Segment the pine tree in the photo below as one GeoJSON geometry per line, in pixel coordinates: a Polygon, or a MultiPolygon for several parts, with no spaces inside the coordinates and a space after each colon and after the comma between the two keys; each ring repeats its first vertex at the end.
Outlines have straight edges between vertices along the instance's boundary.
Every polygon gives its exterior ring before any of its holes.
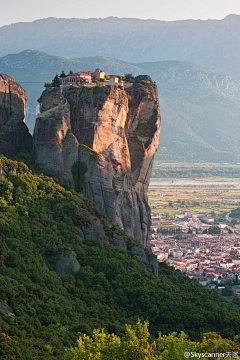
{"type": "Polygon", "coordinates": [[[58,87],[62,84],[61,83],[60,79],[57,73],[56,75],[52,81],[52,86],[54,87],[58,87]]]}

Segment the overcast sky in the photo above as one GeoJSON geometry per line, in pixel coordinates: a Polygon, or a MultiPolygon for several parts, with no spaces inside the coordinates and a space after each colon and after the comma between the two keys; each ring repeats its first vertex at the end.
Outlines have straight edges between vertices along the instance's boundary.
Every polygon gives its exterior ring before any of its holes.
{"type": "Polygon", "coordinates": [[[39,1],[29,0],[0,0],[0,7],[1,11],[0,22],[0,26],[7,25],[12,23],[32,21],[38,19],[50,17],[69,18],[93,18],[91,17],[104,18],[110,16],[138,18],[145,19],[171,20],[192,19],[222,19],[230,14],[240,14],[240,0],[147,0],[83,0],[43,0],[39,1]]]}

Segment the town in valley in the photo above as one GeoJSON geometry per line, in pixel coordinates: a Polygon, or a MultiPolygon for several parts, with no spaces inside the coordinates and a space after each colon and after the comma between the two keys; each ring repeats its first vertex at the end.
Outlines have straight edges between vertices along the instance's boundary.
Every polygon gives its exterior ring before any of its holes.
{"type": "Polygon", "coordinates": [[[184,273],[189,277],[195,279],[204,286],[210,289],[214,289],[230,300],[240,298],[240,225],[237,212],[240,202],[240,178],[215,178],[209,179],[173,179],[163,178],[151,179],[149,191],[149,200],[151,208],[151,219],[152,223],[150,244],[153,252],[157,257],[159,262],[165,262],[184,273]]]}

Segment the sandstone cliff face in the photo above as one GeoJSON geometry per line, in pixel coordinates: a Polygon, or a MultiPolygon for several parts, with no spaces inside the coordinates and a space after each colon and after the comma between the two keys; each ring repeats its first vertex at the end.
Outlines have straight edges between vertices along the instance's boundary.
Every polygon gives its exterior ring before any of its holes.
{"type": "Polygon", "coordinates": [[[27,93],[23,89],[14,79],[9,76],[4,74],[0,74],[0,154],[3,154],[8,157],[15,155],[18,152],[24,150],[27,142],[31,139],[31,135],[29,134],[28,129],[24,122],[26,114],[26,109],[27,93]]]}
{"type": "Polygon", "coordinates": [[[37,161],[40,167],[59,177],[60,181],[65,184],[79,183],[81,194],[92,201],[107,215],[112,217],[115,222],[130,236],[136,239],[146,248],[148,247],[148,239],[150,227],[150,211],[148,203],[147,192],[155,153],[158,147],[158,140],[160,129],[160,114],[157,87],[148,76],[138,76],[133,86],[125,90],[118,88],[96,87],[95,89],[70,87],[62,89],[56,88],[44,91],[39,99],[41,112],[36,120],[34,135],[34,143],[38,152],[37,161]],[[72,167],[74,163],[78,170],[74,175],[72,167]]]}

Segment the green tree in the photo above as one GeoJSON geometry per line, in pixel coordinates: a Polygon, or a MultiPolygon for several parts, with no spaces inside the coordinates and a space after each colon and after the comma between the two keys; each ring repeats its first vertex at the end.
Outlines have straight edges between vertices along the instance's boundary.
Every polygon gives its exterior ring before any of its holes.
{"type": "Polygon", "coordinates": [[[62,78],[67,76],[64,71],[63,69],[61,75],[60,73],[60,78],[62,78]]]}
{"type": "Polygon", "coordinates": [[[224,289],[222,289],[222,296],[224,296],[228,297],[233,295],[233,290],[231,286],[230,285],[226,285],[224,289]]]}
{"type": "Polygon", "coordinates": [[[239,219],[237,218],[233,218],[231,222],[233,226],[237,224],[238,222],[239,224],[239,219]]]}
{"type": "Polygon", "coordinates": [[[92,338],[91,337],[84,335],[78,339],[78,348],[72,348],[68,350],[65,356],[65,360],[101,360],[118,360],[122,359],[127,360],[139,360],[148,359],[150,360],[161,359],[161,357],[156,357],[154,354],[156,347],[156,343],[152,342],[150,345],[148,341],[150,335],[148,329],[148,323],[145,322],[143,325],[138,321],[137,325],[133,327],[127,325],[125,335],[122,339],[114,334],[108,334],[103,330],[94,330],[92,338]]]}
{"type": "Polygon", "coordinates": [[[125,77],[125,81],[130,81],[130,82],[135,80],[134,76],[131,74],[126,74],[125,77]]]}
{"type": "Polygon", "coordinates": [[[84,176],[88,169],[85,163],[86,162],[76,161],[72,166],[71,171],[73,176],[75,187],[78,192],[82,192],[84,188],[86,178],[84,176]]]}
{"type": "Polygon", "coordinates": [[[226,279],[224,282],[225,287],[227,285],[232,286],[234,282],[233,281],[233,280],[229,278],[230,279],[226,279]]]}
{"type": "Polygon", "coordinates": [[[159,334],[157,341],[150,341],[150,335],[148,329],[148,323],[141,324],[140,321],[133,327],[126,325],[126,329],[125,336],[121,338],[113,334],[108,334],[103,330],[94,330],[92,337],[84,335],[79,338],[78,343],[78,347],[67,349],[64,359],[67,360],[124,360],[182,360],[186,358],[186,353],[197,353],[234,352],[238,353],[239,348],[237,336],[235,341],[226,340],[216,333],[209,333],[203,334],[202,342],[194,342],[189,339],[187,335],[183,332],[166,335],[159,334]]]}
{"type": "Polygon", "coordinates": [[[209,231],[208,229],[209,234],[220,234],[221,233],[221,229],[217,226],[213,226],[209,227],[209,231]]]}
{"type": "Polygon", "coordinates": [[[57,73],[56,75],[52,81],[52,86],[54,87],[58,87],[62,84],[61,83],[60,79],[57,73]]]}

